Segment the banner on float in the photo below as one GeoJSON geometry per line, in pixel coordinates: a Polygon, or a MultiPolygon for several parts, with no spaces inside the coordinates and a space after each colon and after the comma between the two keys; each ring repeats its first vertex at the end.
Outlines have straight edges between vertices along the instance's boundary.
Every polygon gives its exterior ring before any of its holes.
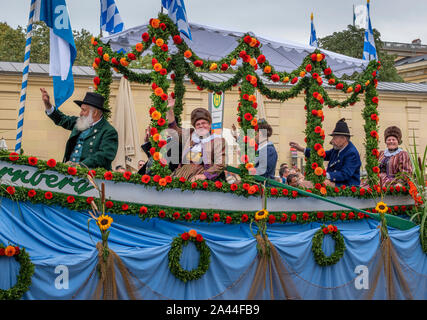
{"type": "Polygon", "coordinates": [[[211,114],[212,118],[212,133],[220,135],[222,135],[223,125],[224,103],[224,93],[220,94],[214,93],[209,93],[209,110],[211,114]]]}

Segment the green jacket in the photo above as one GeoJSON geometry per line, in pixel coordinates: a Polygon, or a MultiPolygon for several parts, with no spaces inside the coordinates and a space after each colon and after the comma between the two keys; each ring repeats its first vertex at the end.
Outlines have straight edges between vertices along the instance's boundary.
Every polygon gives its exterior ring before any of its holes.
{"type": "MultiPolygon", "coordinates": [[[[111,164],[116,155],[118,147],[118,134],[115,128],[103,117],[93,128],[89,135],[85,139],[83,145],[82,154],[80,159],[80,163],[90,168],[104,168],[108,170],[112,169],[111,164]]],[[[81,132],[74,128],[78,117],[76,116],[67,116],[60,111],[56,109],[49,117],[53,120],[55,124],[72,131],[68,140],[66,146],[63,162],[66,162],[70,160],[70,156],[73,151],[79,135],[81,132]]]]}

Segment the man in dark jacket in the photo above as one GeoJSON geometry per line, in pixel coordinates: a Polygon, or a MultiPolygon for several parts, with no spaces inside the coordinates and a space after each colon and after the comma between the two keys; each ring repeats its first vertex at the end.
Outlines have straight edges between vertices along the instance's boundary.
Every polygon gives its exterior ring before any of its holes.
{"type": "Polygon", "coordinates": [[[53,120],[55,124],[63,127],[64,129],[71,130],[70,136],[67,142],[63,162],[72,165],[79,165],[91,168],[104,168],[111,171],[111,164],[116,155],[118,147],[118,135],[116,130],[103,116],[103,112],[110,112],[104,106],[104,97],[98,93],[88,92],[83,101],[77,100],[73,101],[81,108],[80,117],[74,116],[67,116],[51,105],[49,96],[47,92],[44,88],[40,88],[42,95],[42,101],[44,102],[46,114],[53,120]]]}
{"type": "MultiPolygon", "coordinates": [[[[330,143],[333,145],[333,149],[326,151],[325,161],[329,161],[326,176],[327,180],[324,182],[328,185],[333,185],[340,186],[344,185],[349,186],[360,186],[360,169],[361,163],[360,156],[356,148],[350,140],[350,132],[344,118],[337,122],[335,130],[329,135],[333,137],[330,143]]],[[[303,152],[307,158],[310,156],[310,148],[303,148],[298,144],[294,142],[290,142],[290,146],[301,152],[303,152]]]]}

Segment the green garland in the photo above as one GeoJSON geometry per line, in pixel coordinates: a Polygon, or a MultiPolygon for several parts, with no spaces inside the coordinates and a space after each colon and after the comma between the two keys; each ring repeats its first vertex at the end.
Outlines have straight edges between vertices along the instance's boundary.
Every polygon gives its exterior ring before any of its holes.
{"type": "Polygon", "coordinates": [[[210,262],[210,249],[203,238],[197,238],[201,235],[194,236],[190,236],[188,232],[186,232],[177,237],[174,238],[171,245],[171,248],[168,254],[169,262],[169,268],[172,274],[177,278],[181,280],[185,283],[192,280],[196,280],[202,277],[206,273],[209,268],[210,262]],[[189,271],[182,268],[180,261],[182,253],[182,247],[188,245],[189,240],[190,241],[194,242],[196,247],[200,254],[199,263],[197,268],[189,271]]]}
{"type": "Polygon", "coordinates": [[[343,256],[346,248],[345,246],[344,239],[340,232],[336,226],[329,225],[329,226],[322,225],[320,229],[314,234],[312,241],[312,250],[316,263],[321,266],[328,266],[336,264],[343,256]],[[335,240],[335,250],[330,256],[326,256],[322,248],[323,240],[326,234],[331,234],[333,239],[335,240]]]}
{"type": "MultiPolygon", "coordinates": [[[[18,275],[16,284],[8,290],[0,289],[0,300],[17,300],[21,299],[23,295],[27,292],[31,284],[31,279],[34,273],[34,265],[31,261],[29,254],[26,252],[25,248],[20,248],[18,254],[13,256],[20,265],[19,275],[18,275]]],[[[0,248],[4,249],[4,246],[0,247],[0,248]]]]}

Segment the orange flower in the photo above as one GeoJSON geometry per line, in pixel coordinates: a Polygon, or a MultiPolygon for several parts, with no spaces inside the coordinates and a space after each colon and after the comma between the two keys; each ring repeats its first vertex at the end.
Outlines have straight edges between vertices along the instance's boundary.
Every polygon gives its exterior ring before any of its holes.
{"type": "Polygon", "coordinates": [[[368,80],[365,82],[365,86],[368,86],[370,84],[370,80],[368,80]]]}
{"type": "Polygon", "coordinates": [[[322,175],[323,173],[323,169],[321,167],[317,167],[314,171],[314,173],[318,176],[322,175]]]}
{"type": "Polygon", "coordinates": [[[110,59],[109,55],[106,53],[103,55],[103,60],[108,62],[110,59]]]}
{"type": "Polygon", "coordinates": [[[197,231],[193,229],[192,229],[188,231],[189,236],[194,238],[197,237],[197,231]]]}
{"type": "Polygon", "coordinates": [[[303,77],[307,74],[303,71],[300,72],[300,77],[303,77]]]}
{"type": "Polygon", "coordinates": [[[249,170],[250,169],[254,167],[253,163],[248,162],[247,164],[246,162],[245,168],[249,170]]]}
{"type": "Polygon", "coordinates": [[[94,69],[97,69],[99,66],[94,62],[92,66],[94,69]]]}
{"type": "Polygon", "coordinates": [[[347,92],[347,93],[351,93],[353,90],[353,88],[352,87],[348,87],[347,92]]]}
{"type": "Polygon", "coordinates": [[[129,65],[129,63],[126,58],[121,58],[120,60],[120,64],[125,67],[129,65]]]}
{"type": "Polygon", "coordinates": [[[141,52],[143,50],[143,46],[142,43],[137,43],[135,46],[136,51],[141,52]]]}
{"type": "Polygon", "coordinates": [[[213,63],[211,64],[209,69],[212,71],[217,69],[217,64],[215,63],[213,63]]]}
{"type": "Polygon", "coordinates": [[[320,157],[323,157],[325,154],[325,150],[322,148],[318,150],[317,153],[320,157]]]}
{"type": "Polygon", "coordinates": [[[158,28],[160,24],[160,20],[158,19],[152,19],[151,22],[151,26],[154,28],[158,28]]]}
{"type": "Polygon", "coordinates": [[[251,40],[249,44],[252,48],[253,47],[257,44],[257,39],[255,38],[251,38],[251,40]]]}
{"type": "Polygon", "coordinates": [[[333,232],[334,230],[334,226],[332,225],[328,225],[328,227],[327,227],[329,232],[333,232]]]}
{"type": "Polygon", "coordinates": [[[322,54],[317,54],[316,59],[319,63],[323,58],[322,54]]]}
{"type": "Polygon", "coordinates": [[[162,88],[161,87],[157,87],[154,91],[154,92],[156,96],[160,96],[164,93],[162,88]]]}
{"type": "Polygon", "coordinates": [[[5,255],[9,257],[13,257],[11,256],[15,255],[16,250],[15,249],[14,247],[9,245],[9,246],[6,247],[5,251],[5,255]]]}
{"type": "Polygon", "coordinates": [[[251,138],[250,140],[249,138],[249,144],[248,142],[249,146],[254,147],[256,143],[256,140],[251,138]]]}
{"type": "Polygon", "coordinates": [[[164,44],[164,40],[160,38],[156,40],[156,45],[160,47],[164,44]]]}
{"type": "Polygon", "coordinates": [[[251,122],[252,127],[253,126],[256,126],[258,123],[257,118],[253,118],[251,122]]]}
{"type": "Polygon", "coordinates": [[[154,111],[151,115],[152,119],[155,120],[159,120],[161,117],[161,113],[157,111],[154,111]]]}
{"type": "Polygon", "coordinates": [[[257,78],[252,76],[250,82],[252,85],[256,85],[257,83],[257,78]]]}
{"type": "Polygon", "coordinates": [[[160,139],[160,135],[161,134],[157,133],[152,136],[154,137],[152,137],[155,142],[159,141],[160,139]]]}
{"type": "Polygon", "coordinates": [[[271,71],[271,66],[266,66],[264,69],[264,73],[270,73],[271,71]]]}
{"type": "Polygon", "coordinates": [[[161,178],[158,183],[159,183],[160,186],[166,186],[167,182],[165,178],[161,178]]]}
{"type": "Polygon", "coordinates": [[[256,102],[256,96],[254,95],[250,95],[248,99],[248,100],[252,102],[256,102]]]}
{"type": "Polygon", "coordinates": [[[325,187],[321,187],[320,190],[320,191],[322,195],[326,195],[327,193],[327,191],[325,187]]]}
{"type": "Polygon", "coordinates": [[[190,50],[186,50],[184,53],[184,57],[186,58],[190,58],[192,56],[192,52],[190,50]]]}
{"type": "Polygon", "coordinates": [[[232,59],[230,62],[230,63],[232,66],[236,65],[237,61],[236,59],[232,59]]]}
{"type": "Polygon", "coordinates": [[[248,169],[250,175],[255,175],[256,173],[256,168],[252,168],[248,169]]]}
{"type": "Polygon", "coordinates": [[[163,68],[161,64],[160,63],[156,63],[155,65],[154,63],[154,69],[157,73],[158,72],[163,68]]]}
{"type": "Polygon", "coordinates": [[[285,78],[284,76],[283,82],[285,83],[289,82],[289,78],[287,75],[285,78]]]}
{"type": "Polygon", "coordinates": [[[156,161],[160,160],[162,157],[162,156],[159,152],[155,152],[153,155],[153,159],[156,161]]]}
{"type": "Polygon", "coordinates": [[[252,58],[249,62],[251,66],[255,67],[257,64],[257,62],[255,58],[252,58]]]}
{"type": "Polygon", "coordinates": [[[318,117],[322,117],[323,115],[323,111],[321,110],[317,110],[317,115],[318,117]]]}

